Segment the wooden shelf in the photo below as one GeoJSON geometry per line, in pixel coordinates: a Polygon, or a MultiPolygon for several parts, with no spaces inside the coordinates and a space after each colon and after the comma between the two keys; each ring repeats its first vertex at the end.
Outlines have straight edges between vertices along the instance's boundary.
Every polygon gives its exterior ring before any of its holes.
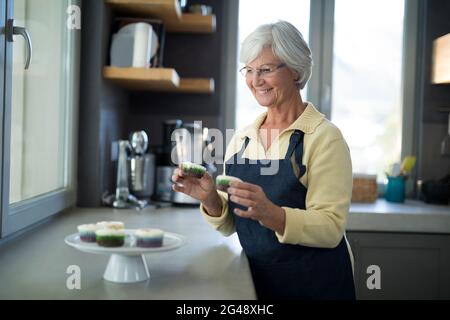
{"type": "Polygon", "coordinates": [[[180,85],[177,91],[179,92],[190,93],[202,93],[206,94],[210,93],[214,93],[215,89],[215,84],[214,79],[206,78],[181,78],[180,81],[180,85]]]}
{"type": "Polygon", "coordinates": [[[210,33],[214,33],[216,29],[216,15],[208,15],[204,16],[199,14],[183,13],[180,21],[168,21],[167,25],[167,29],[169,32],[180,33],[203,33],[207,34],[210,33]]]}
{"type": "Polygon", "coordinates": [[[209,94],[214,92],[214,80],[209,78],[188,78],[180,79],[175,69],[167,68],[128,68],[104,67],[103,74],[104,78],[109,80],[122,87],[132,90],[183,93],[188,93],[209,94]]]}
{"type": "Polygon", "coordinates": [[[182,33],[213,33],[216,29],[216,19],[215,15],[208,15],[204,16],[200,14],[182,13],[177,0],[105,0],[106,4],[110,5],[117,10],[124,13],[131,14],[138,17],[155,18],[160,19],[164,22],[167,32],[182,33]]]}

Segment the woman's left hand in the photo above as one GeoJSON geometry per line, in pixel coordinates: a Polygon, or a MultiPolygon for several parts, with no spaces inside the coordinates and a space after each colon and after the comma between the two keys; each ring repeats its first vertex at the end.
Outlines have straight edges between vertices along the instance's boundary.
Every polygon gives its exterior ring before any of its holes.
{"type": "Polygon", "coordinates": [[[262,225],[275,231],[280,234],[284,234],[285,222],[285,214],[284,209],[276,205],[267,198],[262,188],[258,185],[236,181],[232,181],[228,189],[229,199],[237,204],[247,207],[247,210],[243,210],[236,208],[234,209],[234,213],[243,218],[249,218],[258,221],[262,225]]]}

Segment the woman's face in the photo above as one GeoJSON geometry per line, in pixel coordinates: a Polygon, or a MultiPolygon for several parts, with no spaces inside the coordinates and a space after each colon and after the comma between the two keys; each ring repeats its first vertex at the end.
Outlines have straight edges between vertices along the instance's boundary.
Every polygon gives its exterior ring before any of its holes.
{"type": "Polygon", "coordinates": [[[266,107],[277,106],[291,99],[295,94],[299,94],[295,81],[298,75],[285,66],[277,69],[270,73],[262,76],[255,71],[256,70],[263,69],[269,66],[273,69],[275,67],[280,65],[281,61],[273,55],[271,47],[262,50],[261,54],[253,61],[246,65],[246,67],[251,68],[252,72],[249,72],[246,77],[246,82],[259,104],[266,107]]]}

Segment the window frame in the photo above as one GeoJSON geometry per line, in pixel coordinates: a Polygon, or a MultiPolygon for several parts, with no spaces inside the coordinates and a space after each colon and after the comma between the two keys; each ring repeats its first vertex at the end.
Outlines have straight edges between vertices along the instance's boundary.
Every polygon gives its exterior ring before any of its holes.
{"type": "MultiPolygon", "coordinates": [[[[1,148],[1,164],[0,211],[0,238],[9,237],[24,229],[58,213],[65,209],[75,205],[76,199],[77,142],[78,132],[79,77],[81,35],[79,30],[71,30],[72,35],[63,39],[68,45],[68,52],[73,52],[73,60],[66,60],[66,65],[61,68],[67,68],[71,79],[65,88],[65,102],[69,105],[64,124],[68,131],[65,146],[65,175],[64,179],[66,187],[29,199],[10,205],[9,200],[10,176],[10,155],[11,123],[12,63],[12,49],[13,43],[8,43],[3,35],[0,38],[0,55],[4,53],[4,57],[2,65],[3,76],[4,83],[0,83],[0,93],[3,97],[3,119],[0,123],[3,137],[1,148]]],[[[1,15],[6,21],[13,18],[13,0],[1,0],[0,5],[1,15]]],[[[68,5],[77,5],[81,7],[81,0],[66,0],[68,5]]],[[[66,24],[67,16],[62,15],[64,25],[66,24]]],[[[0,21],[3,26],[4,21],[0,21]]]]}

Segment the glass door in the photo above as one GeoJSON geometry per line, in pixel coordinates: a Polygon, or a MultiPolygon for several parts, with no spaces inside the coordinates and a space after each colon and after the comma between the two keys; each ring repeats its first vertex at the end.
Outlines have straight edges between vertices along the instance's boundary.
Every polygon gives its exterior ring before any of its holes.
{"type": "Polygon", "coordinates": [[[70,27],[72,8],[79,5],[77,1],[63,0],[7,0],[5,10],[6,37],[4,43],[6,50],[5,64],[4,105],[3,151],[2,232],[3,237],[41,220],[73,204],[75,197],[74,191],[76,114],[78,99],[78,71],[79,30],[70,27]]]}

